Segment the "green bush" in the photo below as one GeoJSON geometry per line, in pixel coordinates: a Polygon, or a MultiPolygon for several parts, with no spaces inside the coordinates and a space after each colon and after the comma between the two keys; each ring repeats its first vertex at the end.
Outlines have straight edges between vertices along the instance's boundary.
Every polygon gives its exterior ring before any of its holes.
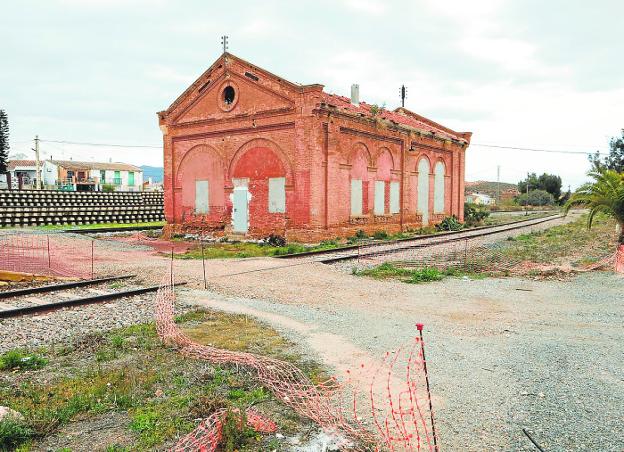
{"type": "Polygon", "coordinates": [[[38,369],[46,365],[48,361],[44,358],[38,355],[25,353],[18,350],[12,350],[0,355],[0,370],[11,370],[15,369],[26,370],[31,370],[38,369]]]}
{"type": "Polygon", "coordinates": [[[6,451],[15,450],[20,445],[28,441],[33,436],[33,432],[23,421],[10,416],[0,422],[0,451],[6,451]]]}
{"type": "Polygon", "coordinates": [[[115,185],[111,184],[103,184],[101,187],[101,191],[104,192],[114,192],[115,190],[115,185]]]}
{"type": "Polygon", "coordinates": [[[538,190],[531,190],[528,194],[524,193],[520,195],[515,198],[517,203],[523,206],[529,205],[532,206],[540,206],[553,205],[555,201],[553,195],[544,190],[536,189],[538,190]]]}
{"type": "Polygon", "coordinates": [[[384,240],[388,239],[388,233],[385,231],[382,230],[374,232],[373,237],[375,239],[380,240],[384,240]]]}
{"type": "Polygon", "coordinates": [[[478,205],[471,203],[464,203],[464,218],[466,225],[473,226],[481,224],[487,217],[489,217],[490,213],[486,207],[478,205]]]}
{"type": "Polygon", "coordinates": [[[459,221],[455,215],[451,215],[453,216],[446,217],[438,224],[436,226],[437,231],[457,231],[463,229],[464,225],[459,221]]]}

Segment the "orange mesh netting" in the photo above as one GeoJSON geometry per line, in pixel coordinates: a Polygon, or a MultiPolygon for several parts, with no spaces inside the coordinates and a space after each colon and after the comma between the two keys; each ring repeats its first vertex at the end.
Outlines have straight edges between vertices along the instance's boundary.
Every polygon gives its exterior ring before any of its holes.
{"type": "MultiPolygon", "coordinates": [[[[157,293],[156,314],[156,325],[159,336],[167,344],[177,346],[182,354],[191,358],[204,360],[216,364],[240,365],[252,370],[261,385],[270,390],[276,398],[302,416],[312,420],[328,433],[333,433],[343,437],[342,447],[351,450],[385,450],[396,451],[437,450],[434,419],[428,385],[421,325],[419,334],[409,346],[387,354],[381,364],[374,366],[361,365],[358,369],[349,372],[346,381],[340,383],[335,379],[316,386],[302,371],[292,364],[279,360],[243,352],[235,352],[196,343],[183,333],[174,322],[175,295],[171,284],[164,284],[157,293]]],[[[181,439],[175,451],[190,451],[197,450],[214,451],[221,438],[224,411],[217,411],[202,422],[193,432],[181,439]]],[[[274,431],[274,424],[252,411],[246,410],[247,424],[260,431],[274,431]]]]}

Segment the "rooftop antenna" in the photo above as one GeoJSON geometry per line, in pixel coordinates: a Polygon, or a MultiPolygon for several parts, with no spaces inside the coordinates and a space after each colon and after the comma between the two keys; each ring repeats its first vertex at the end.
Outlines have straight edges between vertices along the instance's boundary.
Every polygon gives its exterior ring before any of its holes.
{"type": "Polygon", "coordinates": [[[221,37],[221,43],[223,46],[223,53],[227,53],[228,47],[228,37],[229,36],[225,35],[221,37]]]}
{"type": "Polygon", "coordinates": [[[400,89],[401,105],[403,108],[405,105],[405,100],[407,93],[407,87],[406,89],[405,85],[402,85],[400,89]]]}

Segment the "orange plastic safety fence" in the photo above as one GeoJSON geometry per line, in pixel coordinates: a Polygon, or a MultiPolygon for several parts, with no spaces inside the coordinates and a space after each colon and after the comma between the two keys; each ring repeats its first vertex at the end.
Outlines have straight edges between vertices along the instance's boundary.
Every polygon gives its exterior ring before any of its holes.
{"type": "MultiPolygon", "coordinates": [[[[216,364],[241,365],[254,372],[261,385],[268,389],[281,401],[300,415],[311,419],[327,432],[336,434],[343,439],[342,446],[351,450],[377,450],[402,451],[437,450],[434,418],[427,380],[422,337],[417,336],[411,344],[385,356],[381,363],[374,365],[363,365],[348,372],[346,380],[341,382],[334,378],[320,385],[314,385],[303,372],[291,363],[243,352],[235,352],[196,343],[183,333],[174,322],[174,310],[175,296],[171,284],[164,284],[157,293],[156,314],[156,325],[158,334],[165,343],[177,346],[182,354],[191,358],[204,360],[216,364]]],[[[180,440],[175,451],[201,450],[214,451],[221,439],[224,411],[216,412],[200,423],[194,431],[180,440]]],[[[255,413],[247,410],[247,422],[259,431],[274,431],[274,424],[255,413]]]]}

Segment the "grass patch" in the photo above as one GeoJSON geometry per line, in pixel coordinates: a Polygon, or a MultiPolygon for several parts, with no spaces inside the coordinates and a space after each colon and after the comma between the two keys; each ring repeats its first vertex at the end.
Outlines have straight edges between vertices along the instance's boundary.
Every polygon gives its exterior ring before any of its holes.
{"type": "Polygon", "coordinates": [[[361,276],[368,276],[377,279],[385,280],[386,279],[395,279],[407,283],[416,284],[428,282],[439,281],[448,276],[460,277],[465,276],[475,277],[475,275],[451,268],[443,270],[431,267],[427,267],[415,269],[399,267],[391,263],[384,263],[373,268],[360,271],[354,271],[353,274],[361,276]]]}
{"type": "MultiPolygon", "coordinates": [[[[156,334],[154,323],[148,323],[119,329],[99,336],[86,338],[72,345],[48,350],[44,359],[49,362],[44,371],[19,375],[12,371],[13,364],[5,368],[0,377],[9,384],[0,386],[0,401],[25,416],[24,422],[0,423],[0,450],[14,450],[20,445],[37,444],[43,437],[56,434],[64,425],[113,412],[127,413],[129,420],[127,432],[133,443],[128,449],[111,443],[107,450],[142,450],[161,449],[163,445],[192,430],[200,419],[221,408],[236,411],[258,403],[280,426],[280,430],[299,431],[297,426],[303,421],[274,399],[268,391],[257,384],[252,374],[243,368],[228,366],[213,366],[203,361],[186,359],[174,349],[163,346],[156,334]]],[[[269,327],[245,316],[206,311],[192,311],[175,319],[188,334],[199,342],[231,350],[252,352],[287,360],[296,364],[316,382],[326,378],[323,368],[293,353],[293,345],[269,327]]],[[[266,444],[270,439],[240,428],[240,422],[237,428],[224,433],[224,447],[242,450],[266,450],[266,444]]],[[[21,363],[23,356],[34,356],[22,352],[9,363],[21,363]]]]}
{"type": "Polygon", "coordinates": [[[510,237],[501,252],[503,258],[513,261],[526,261],[540,263],[559,263],[565,261],[578,265],[594,262],[615,251],[617,243],[617,237],[615,233],[615,221],[605,215],[597,215],[594,220],[594,224],[591,230],[586,227],[587,215],[583,215],[576,221],[553,227],[543,231],[520,235],[514,238],[510,237]]]}
{"type": "MultiPolygon", "coordinates": [[[[339,242],[334,240],[322,241],[317,245],[306,245],[295,243],[277,247],[262,243],[246,242],[230,242],[212,243],[204,246],[204,258],[209,259],[238,258],[263,257],[267,257],[301,253],[303,252],[336,248],[340,246],[339,242]]],[[[173,256],[180,259],[202,259],[202,251],[200,246],[196,246],[184,253],[173,256]]]]}
{"type": "Polygon", "coordinates": [[[39,355],[19,350],[12,350],[0,355],[0,370],[33,370],[42,368],[47,364],[47,360],[39,355]]]}

